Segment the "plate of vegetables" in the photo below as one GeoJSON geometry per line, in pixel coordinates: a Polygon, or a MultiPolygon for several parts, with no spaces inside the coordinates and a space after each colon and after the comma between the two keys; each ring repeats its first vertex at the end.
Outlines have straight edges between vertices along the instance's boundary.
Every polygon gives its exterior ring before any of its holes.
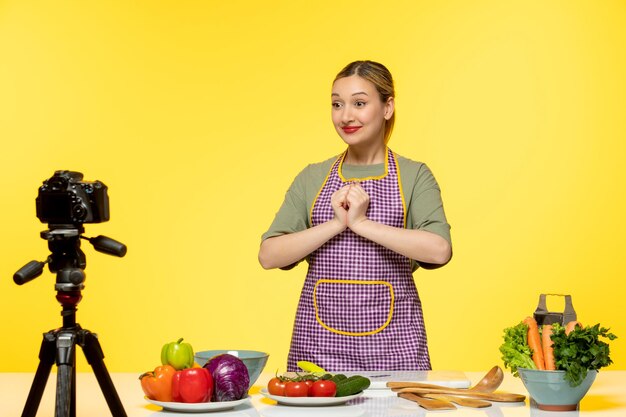
{"type": "Polygon", "coordinates": [[[280,404],[295,406],[320,406],[341,405],[362,395],[364,390],[370,386],[370,380],[364,376],[356,375],[348,377],[343,374],[334,374],[318,372],[278,376],[269,380],[267,388],[263,388],[260,392],[265,397],[276,401],[280,404]]]}
{"type": "Polygon", "coordinates": [[[266,388],[262,388],[260,393],[267,398],[274,400],[283,405],[298,406],[326,406],[341,405],[361,396],[363,392],[347,396],[341,397],[295,397],[279,396],[270,394],[266,388]]]}
{"type": "Polygon", "coordinates": [[[161,359],[162,365],[158,366],[152,371],[143,373],[139,378],[146,400],[150,403],[161,407],[165,410],[181,412],[206,412],[228,410],[248,401],[249,371],[242,360],[230,354],[219,354],[209,359],[202,368],[194,364],[194,355],[192,347],[181,339],[175,342],[164,344],[161,353],[161,359]]]}
{"type": "Polygon", "coordinates": [[[167,411],[184,412],[190,412],[194,413],[201,412],[212,412],[229,410],[248,401],[250,396],[245,396],[247,397],[238,400],[232,401],[204,402],[195,403],[173,402],[169,402],[152,400],[146,397],[146,401],[152,404],[163,407],[163,409],[167,411]]]}

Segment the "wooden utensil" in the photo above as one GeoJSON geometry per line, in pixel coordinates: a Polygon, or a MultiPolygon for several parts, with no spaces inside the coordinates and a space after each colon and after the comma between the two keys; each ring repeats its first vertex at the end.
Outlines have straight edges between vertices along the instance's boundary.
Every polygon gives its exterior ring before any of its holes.
{"type": "Polygon", "coordinates": [[[448,401],[436,399],[422,397],[414,393],[406,392],[397,393],[399,397],[415,402],[420,406],[425,409],[430,411],[437,410],[447,410],[456,409],[455,405],[448,401]]]}
{"type": "Polygon", "coordinates": [[[439,389],[435,388],[425,388],[409,387],[399,389],[395,388],[391,390],[400,393],[431,394],[450,394],[493,401],[500,402],[523,402],[526,398],[524,395],[502,392],[487,393],[470,391],[466,389],[444,388],[439,389]]]}
{"type": "Polygon", "coordinates": [[[427,398],[439,400],[451,402],[462,406],[474,408],[480,408],[489,407],[493,404],[491,402],[484,400],[451,395],[437,394],[425,394],[423,398],[427,398]]]}
{"type": "Polygon", "coordinates": [[[498,366],[494,366],[481,380],[468,390],[479,392],[493,392],[497,390],[500,386],[503,381],[504,377],[503,370],[498,366]]]}
{"type": "MultiPolygon", "coordinates": [[[[504,376],[502,369],[498,366],[494,366],[481,380],[472,387],[463,390],[475,392],[494,392],[502,383],[504,376]]],[[[406,388],[410,387],[417,388],[429,388],[444,389],[449,387],[444,386],[424,383],[412,382],[388,382],[386,385],[391,388],[406,388]]]]}

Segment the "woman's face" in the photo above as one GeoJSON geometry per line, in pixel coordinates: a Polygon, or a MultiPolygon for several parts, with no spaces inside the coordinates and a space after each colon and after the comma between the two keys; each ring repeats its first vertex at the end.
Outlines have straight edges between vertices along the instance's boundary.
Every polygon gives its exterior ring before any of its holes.
{"type": "Polygon", "coordinates": [[[357,75],[336,79],[332,89],[332,121],[337,132],[340,136],[349,146],[368,145],[379,145],[384,142],[385,122],[391,118],[394,110],[394,103],[393,98],[389,98],[386,102],[382,102],[380,96],[373,83],[357,75]]]}

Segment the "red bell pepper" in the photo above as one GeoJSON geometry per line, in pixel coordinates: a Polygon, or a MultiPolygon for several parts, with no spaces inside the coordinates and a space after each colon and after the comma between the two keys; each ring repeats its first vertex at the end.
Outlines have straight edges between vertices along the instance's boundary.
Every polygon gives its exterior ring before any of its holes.
{"type": "Polygon", "coordinates": [[[173,377],[172,382],[172,399],[176,402],[192,403],[209,402],[212,396],[214,386],[213,379],[209,371],[204,368],[190,368],[176,372],[173,377]]]}

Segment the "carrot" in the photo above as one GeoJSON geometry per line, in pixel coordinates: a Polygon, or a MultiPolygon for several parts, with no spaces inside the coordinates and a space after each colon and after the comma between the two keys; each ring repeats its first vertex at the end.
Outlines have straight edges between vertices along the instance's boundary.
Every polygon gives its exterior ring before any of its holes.
{"type": "Polygon", "coordinates": [[[553,345],[552,341],[550,337],[553,329],[551,324],[547,324],[542,326],[542,344],[544,356],[545,366],[545,370],[556,370],[556,367],[554,355],[553,345]]]}
{"type": "Polygon", "coordinates": [[[565,329],[565,334],[568,335],[578,326],[582,328],[584,326],[579,322],[574,320],[567,323],[565,329]]]}
{"type": "Polygon", "coordinates": [[[545,365],[543,352],[542,347],[541,339],[539,334],[538,327],[537,323],[535,319],[531,317],[527,317],[522,322],[528,326],[527,341],[529,346],[532,351],[532,357],[533,361],[539,370],[545,370],[545,365]]]}

